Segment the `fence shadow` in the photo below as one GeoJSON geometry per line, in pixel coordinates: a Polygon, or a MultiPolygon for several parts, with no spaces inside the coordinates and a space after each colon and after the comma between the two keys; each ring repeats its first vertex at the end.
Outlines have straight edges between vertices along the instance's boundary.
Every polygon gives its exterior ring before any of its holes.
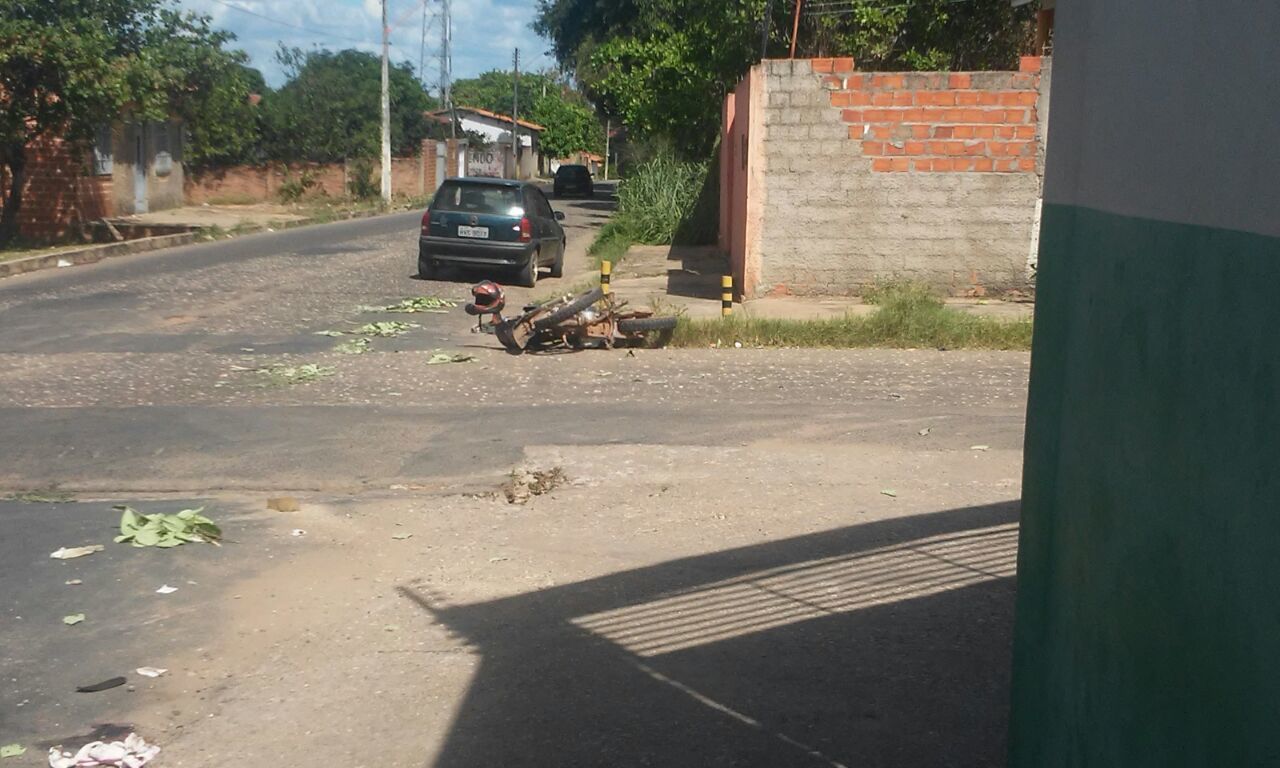
{"type": "Polygon", "coordinates": [[[423,587],[403,586],[400,591],[479,652],[482,662],[439,756],[429,764],[442,768],[485,765],[574,766],[997,766],[1004,762],[1016,544],[1016,501],[867,524],[694,557],[485,603],[450,607],[423,587]]]}

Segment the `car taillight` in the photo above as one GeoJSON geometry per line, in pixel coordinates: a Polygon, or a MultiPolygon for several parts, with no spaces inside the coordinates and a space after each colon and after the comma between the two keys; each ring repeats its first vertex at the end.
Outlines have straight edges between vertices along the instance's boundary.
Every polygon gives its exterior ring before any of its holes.
{"type": "Polygon", "coordinates": [[[424,233],[429,233],[431,210],[427,209],[422,218],[421,223],[421,231],[424,233]]]}
{"type": "Polygon", "coordinates": [[[521,219],[519,227],[520,229],[520,242],[530,242],[532,239],[532,231],[530,219],[526,216],[521,219]]]}

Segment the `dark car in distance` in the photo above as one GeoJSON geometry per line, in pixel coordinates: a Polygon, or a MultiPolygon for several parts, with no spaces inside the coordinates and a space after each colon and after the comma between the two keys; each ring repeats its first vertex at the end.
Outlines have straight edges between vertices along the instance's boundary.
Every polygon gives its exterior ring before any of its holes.
{"type": "Polygon", "coordinates": [[[560,165],[554,176],[554,196],[559,197],[569,193],[577,193],[591,198],[594,194],[594,187],[592,177],[587,167],[583,165],[560,165]]]}
{"type": "Polygon", "coordinates": [[[449,265],[516,272],[518,285],[534,287],[541,267],[549,267],[551,277],[562,277],[565,248],[565,232],[560,223],[565,214],[553,210],[544,193],[531,183],[512,180],[466,177],[445,179],[422,218],[418,262],[419,276],[426,279],[434,277],[439,266],[449,265]]]}

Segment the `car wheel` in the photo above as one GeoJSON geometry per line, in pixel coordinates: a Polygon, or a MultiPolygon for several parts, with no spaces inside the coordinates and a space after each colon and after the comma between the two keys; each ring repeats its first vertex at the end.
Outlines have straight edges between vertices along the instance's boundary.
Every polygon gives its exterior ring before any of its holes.
{"type": "Polygon", "coordinates": [[[519,278],[519,283],[522,287],[531,288],[535,287],[538,280],[540,252],[535,251],[531,256],[527,264],[521,271],[519,278]]]}
{"type": "Polygon", "coordinates": [[[429,280],[435,279],[437,271],[436,267],[431,261],[420,259],[418,263],[418,276],[420,279],[429,280]]]}
{"type": "Polygon", "coordinates": [[[560,278],[563,276],[564,260],[564,253],[565,249],[562,245],[555,260],[553,262],[550,268],[549,275],[553,278],[560,278]]]}

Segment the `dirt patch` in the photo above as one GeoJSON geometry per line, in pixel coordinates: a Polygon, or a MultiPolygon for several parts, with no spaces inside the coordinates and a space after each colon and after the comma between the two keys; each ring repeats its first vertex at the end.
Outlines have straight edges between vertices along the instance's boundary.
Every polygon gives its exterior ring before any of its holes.
{"type": "Polygon", "coordinates": [[[513,471],[507,481],[502,484],[501,489],[509,504],[526,504],[532,497],[548,493],[567,482],[568,479],[560,465],[547,470],[533,470],[525,468],[519,468],[513,471]]]}

